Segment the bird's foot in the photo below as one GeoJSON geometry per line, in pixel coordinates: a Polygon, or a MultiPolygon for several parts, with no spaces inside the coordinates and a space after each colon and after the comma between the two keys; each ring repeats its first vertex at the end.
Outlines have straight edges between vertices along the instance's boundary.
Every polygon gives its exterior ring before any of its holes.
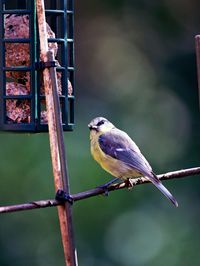
{"type": "Polygon", "coordinates": [[[130,178],[129,178],[124,181],[126,186],[128,189],[129,190],[133,189],[134,185],[134,183],[132,179],[130,178]]]}

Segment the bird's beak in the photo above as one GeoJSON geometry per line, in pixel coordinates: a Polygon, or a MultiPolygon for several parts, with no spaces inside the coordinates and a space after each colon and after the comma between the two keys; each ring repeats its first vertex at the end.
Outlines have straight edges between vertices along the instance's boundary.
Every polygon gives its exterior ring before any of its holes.
{"type": "Polygon", "coordinates": [[[89,124],[88,125],[89,129],[92,130],[96,130],[97,132],[97,126],[89,124]]]}

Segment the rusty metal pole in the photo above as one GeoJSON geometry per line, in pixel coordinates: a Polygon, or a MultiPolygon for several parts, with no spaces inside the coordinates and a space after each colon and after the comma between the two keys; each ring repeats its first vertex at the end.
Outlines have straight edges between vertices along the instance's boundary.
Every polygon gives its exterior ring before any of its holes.
{"type": "MultiPolygon", "coordinates": [[[[55,113],[55,100],[57,100],[53,98],[53,89],[57,92],[56,88],[57,86],[57,78],[55,70],[51,71],[51,76],[49,69],[45,68],[43,72],[44,85],[45,89],[45,93],[47,112],[49,132],[51,154],[54,177],[55,190],[64,189],[67,194],[69,194],[68,173],[64,161],[65,159],[63,154],[64,150],[64,143],[62,129],[61,124],[60,110],[56,110],[60,113],[56,116],[55,113]],[[59,143],[63,147],[59,148],[59,143]],[[51,83],[51,77],[53,78],[51,83]],[[51,85],[54,84],[54,88],[51,85]],[[62,176],[63,172],[65,176],[62,176]],[[61,128],[57,128],[60,126],[61,128]]],[[[62,240],[65,258],[65,264],[68,266],[78,266],[76,252],[74,244],[73,234],[72,217],[72,212],[70,203],[66,201],[65,205],[58,206],[58,213],[59,217],[62,240]]],[[[40,46],[41,54],[40,54],[42,61],[47,62],[49,61],[49,55],[54,59],[53,51],[49,52],[48,45],[46,27],[44,0],[36,0],[38,22],[40,41],[40,46]]]]}

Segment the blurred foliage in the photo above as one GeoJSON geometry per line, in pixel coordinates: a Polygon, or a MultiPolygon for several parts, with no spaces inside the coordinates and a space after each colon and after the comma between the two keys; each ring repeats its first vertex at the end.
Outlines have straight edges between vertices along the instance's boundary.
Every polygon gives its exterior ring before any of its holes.
{"type": "MultiPolygon", "coordinates": [[[[199,1],[193,0],[189,1],[105,0],[75,1],[76,13],[75,19],[76,75],[76,126],[74,132],[64,133],[70,174],[71,191],[74,193],[91,188],[108,181],[111,177],[96,164],[91,157],[89,149],[89,139],[87,125],[94,116],[105,116],[119,127],[125,130],[132,136],[154,168],[155,172],[160,173],[199,165],[200,132],[194,38],[200,31],[199,1]]],[[[180,206],[176,210],[152,185],[140,186],[129,192],[125,190],[112,193],[107,197],[101,196],[79,202],[73,205],[76,243],[80,266],[132,266],[171,265],[169,266],[199,265],[200,230],[197,222],[200,218],[200,180],[197,176],[178,180],[173,180],[165,183],[176,197],[180,206]]],[[[30,135],[1,133],[0,138],[1,151],[0,156],[0,195],[1,205],[17,203],[54,197],[54,188],[47,134],[30,135]]],[[[20,265],[43,266],[64,265],[63,254],[56,208],[1,215],[0,224],[0,266],[20,265]]]]}

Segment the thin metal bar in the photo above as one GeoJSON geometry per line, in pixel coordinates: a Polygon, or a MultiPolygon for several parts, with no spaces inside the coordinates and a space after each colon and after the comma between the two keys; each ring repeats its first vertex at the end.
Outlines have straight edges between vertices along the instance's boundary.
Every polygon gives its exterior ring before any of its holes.
{"type": "MultiPolygon", "coordinates": [[[[69,57],[68,64],[68,73],[73,89],[73,95],[75,91],[75,85],[74,78],[75,80],[74,71],[74,67],[75,63],[74,56],[74,1],[72,0],[68,0],[67,3],[67,18],[68,16],[67,22],[70,25],[67,25],[68,30],[67,31],[68,37],[67,35],[68,41],[68,52],[69,50],[68,57],[69,57]]],[[[68,96],[68,100],[69,118],[69,122],[73,124],[74,124],[74,98],[69,98],[68,96]]]]}
{"type": "MultiPolygon", "coordinates": [[[[69,188],[69,183],[68,172],[67,168],[65,151],[64,140],[63,132],[61,124],[62,124],[60,106],[59,99],[57,91],[57,87],[58,87],[56,78],[56,71],[54,67],[49,68],[51,80],[53,92],[53,99],[55,114],[56,129],[57,131],[58,145],[60,157],[61,166],[61,170],[64,186],[64,190],[67,191],[68,195],[70,193],[69,188]]],[[[47,55],[49,61],[55,61],[52,51],[49,51],[47,55]]]]}
{"type": "Polygon", "coordinates": [[[75,99],[75,96],[73,95],[69,95],[68,98],[71,99],[75,99]]]}
{"type": "Polygon", "coordinates": [[[20,128],[17,123],[13,123],[9,124],[4,123],[2,129],[5,131],[20,132],[18,133],[23,132],[21,133],[26,132],[34,132],[35,130],[35,123],[20,123],[20,128]]]}
{"type": "Polygon", "coordinates": [[[195,38],[196,49],[196,53],[197,69],[197,74],[198,84],[199,100],[199,110],[200,108],[200,35],[196,35],[195,38]]]}
{"type": "Polygon", "coordinates": [[[74,67],[68,67],[68,71],[74,71],[74,67]]]}
{"type": "Polygon", "coordinates": [[[14,66],[12,67],[5,67],[1,68],[4,70],[2,71],[28,71],[26,72],[31,71],[31,67],[19,66],[14,66]]]}
{"type": "MultiPolygon", "coordinates": [[[[61,31],[63,35],[63,37],[65,41],[63,45],[64,47],[63,61],[63,65],[65,68],[65,70],[63,72],[62,87],[65,88],[65,84],[68,84],[68,77],[67,73],[68,61],[68,45],[67,40],[68,36],[67,21],[67,2],[69,1],[63,1],[63,6],[64,14],[62,18],[62,26],[61,31]]],[[[63,91],[63,92],[66,96],[65,100],[64,101],[64,105],[62,106],[63,116],[64,121],[69,125],[69,119],[68,119],[70,111],[68,107],[68,90],[63,91]]]]}
{"type": "Polygon", "coordinates": [[[0,67],[1,75],[2,75],[0,79],[0,114],[0,128],[3,128],[4,120],[4,102],[3,97],[5,90],[4,81],[5,79],[3,70],[4,60],[4,47],[3,43],[4,31],[4,23],[3,6],[3,2],[4,1],[0,2],[0,48],[1,46],[0,53],[0,67]]]}
{"type": "Polygon", "coordinates": [[[68,10],[67,9],[67,14],[74,14],[74,11],[68,10]]]}
{"type": "Polygon", "coordinates": [[[24,15],[32,13],[31,12],[31,10],[23,10],[25,9],[21,10],[17,9],[13,9],[11,10],[5,10],[1,12],[4,14],[19,14],[23,15],[24,13],[24,15]]]}
{"type": "MultiPolygon", "coordinates": [[[[31,122],[34,123],[35,123],[36,115],[37,97],[35,96],[36,92],[36,88],[35,71],[36,52],[35,42],[36,44],[35,35],[36,14],[36,8],[35,1],[28,1],[28,2],[31,6],[31,11],[32,11],[29,17],[29,36],[30,40],[31,40],[29,49],[30,51],[30,55],[31,63],[30,65],[31,69],[29,73],[30,73],[30,93],[32,97],[31,102],[31,122]]],[[[27,0],[25,0],[26,4],[27,6],[27,0]]],[[[35,129],[37,128],[35,124],[35,129]]]]}
{"type": "Polygon", "coordinates": [[[2,40],[4,41],[2,42],[7,43],[30,43],[31,41],[31,39],[29,38],[17,38],[13,39],[15,38],[9,39],[6,38],[2,40]]]}
{"type": "Polygon", "coordinates": [[[45,12],[46,14],[50,14],[63,15],[64,13],[64,11],[62,10],[54,10],[46,9],[45,12]]]}
{"type": "Polygon", "coordinates": [[[52,42],[63,43],[65,42],[65,39],[61,38],[48,38],[48,42],[52,42]]]}
{"type": "Polygon", "coordinates": [[[4,94],[3,99],[17,99],[21,100],[25,99],[29,100],[27,99],[31,100],[32,98],[32,94],[27,94],[29,95],[5,95],[4,94]]]}

